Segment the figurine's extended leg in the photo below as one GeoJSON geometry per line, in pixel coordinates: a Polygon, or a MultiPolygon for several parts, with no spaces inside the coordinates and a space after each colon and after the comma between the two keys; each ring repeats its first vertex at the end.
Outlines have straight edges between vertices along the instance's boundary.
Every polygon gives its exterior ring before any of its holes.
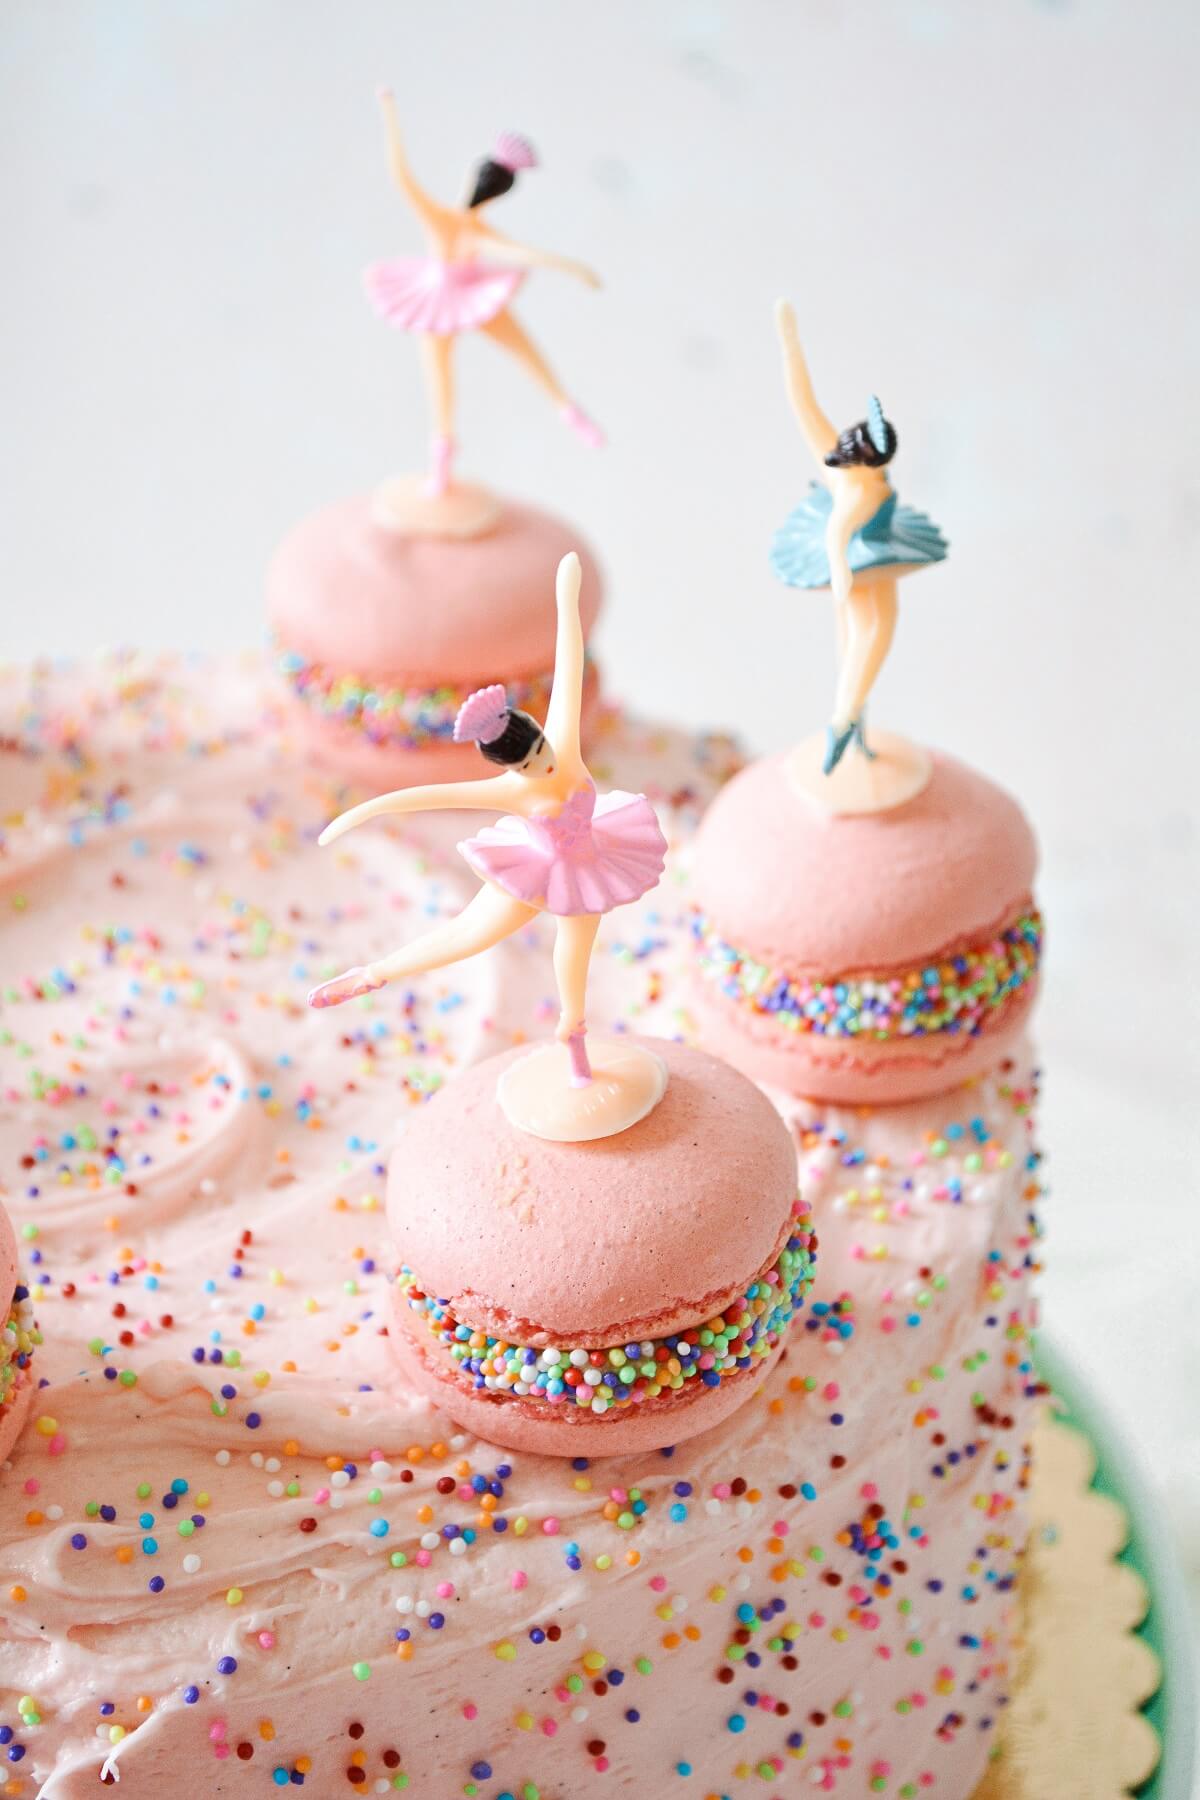
{"type": "Polygon", "coordinates": [[[494,342],[514,356],[525,370],[557,405],[566,422],[592,447],[599,447],[605,441],[601,430],[569,397],[542,354],[509,310],[504,309],[480,327],[494,342]]]}
{"type": "Polygon", "coordinates": [[[454,337],[422,333],[420,341],[435,428],[431,451],[429,491],[435,497],[445,493],[450,484],[454,444],[454,418],[455,396],[453,359],[454,351],[454,337]]]}
{"type": "Polygon", "coordinates": [[[859,718],[891,645],[897,617],[897,583],[894,577],[878,577],[868,582],[855,584],[846,603],[849,631],[847,652],[840,672],[835,707],[835,727],[846,727],[859,718]]]}
{"type": "Polygon", "coordinates": [[[556,936],[554,950],[554,968],[561,1009],[556,1034],[560,1040],[566,1041],[583,1033],[586,1028],[586,1000],[588,973],[594,944],[600,921],[600,915],[560,916],[556,921],[556,936]]]}
{"type": "Polygon", "coordinates": [[[836,661],[837,678],[840,682],[842,672],[847,662],[850,631],[848,610],[844,600],[834,600],[836,661]]]}
{"type": "Polygon", "coordinates": [[[311,991],[308,1003],[317,1008],[330,1006],[376,989],[394,979],[431,971],[472,957],[510,936],[536,916],[538,909],[516,899],[487,882],[458,916],[436,927],[398,951],[371,964],[354,968],[311,991]]]}

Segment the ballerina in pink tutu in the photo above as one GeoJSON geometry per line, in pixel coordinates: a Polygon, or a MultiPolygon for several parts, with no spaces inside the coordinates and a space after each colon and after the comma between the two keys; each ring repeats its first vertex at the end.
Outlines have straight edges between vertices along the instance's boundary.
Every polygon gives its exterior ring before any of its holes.
{"type": "Polygon", "coordinates": [[[584,1044],[587,972],[600,918],[614,907],[632,902],[657,884],[663,869],[666,846],[654,809],[645,797],[615,791],[599,796],[579,749],[584,650],[579,612],[580,560],[573,552],[559,564],[556,587],[558,618],[554,677],[545,730],[528,714],[508,707],[503,687],[495,685],[474,692],[461,707],[454,730],[457,741],[475,740],[484,756],[506,772],[483,780],[408,788],[366,802],[337,817],[318,839],[324,846],[355,826],[383,814],[499,806],[507,814],[458,846],[484,885],[461,913],[392,955],[323,983],[308,996],[313,1007],[326,1007],[379,988],[391,980],[440,968],[478,954],[518,931],[541,911],[555,916],[554,968],[562,1007],[556,1035],[569,1046],[575,1078],[586,1081],[590,1075],[584,1044]]]}
{"type": "Polygon", "coordinates": [[[566,422],[593,448],[603,443],[603,434],[564,390],[540,352],[513,315],[509,305],[531,267],[548,267],[568,273],[595,289],[600,279],[583,263],[508,240],[483,219],[484,208],[513,186],[518,171],[536,166],[536,155],[526,140],[509,131],[500,134],[490,156],[479,165],[466,205],[448,207],[433,199],[415,180],[405,153],[393,96],[384,89],[381,95],[392,178],[426,230],[429,255],[394,259],[370,265],[364,274],[368,296],[388,323],[419,336],[435,421],[429,491],[435,498],[449,489],[455,445],[454,342],[461,332],[478,329],[514,356],[557,405],[566,422]]]}

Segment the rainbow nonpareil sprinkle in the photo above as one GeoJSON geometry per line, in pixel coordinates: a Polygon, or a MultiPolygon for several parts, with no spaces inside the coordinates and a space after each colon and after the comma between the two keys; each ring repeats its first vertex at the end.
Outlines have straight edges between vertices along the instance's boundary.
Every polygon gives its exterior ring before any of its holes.
{"type": "Polygon", "coordinates": [[[599,1415],[671,1394],[695,1379],[712,1389],[720,1386],[723,1377],[751,1368],[777,1346],[813,1281],[816,1243],[807,1206],[796,1202],[792,1234],[774,1261],[724,1313],[665,1337],[604,1348],[535,1347],[508,1342],[458,1319],[447,1301],[425,1294],[408,1267],[397,1278],[411,1311],[421,1315],[434,1339],[477,1389],[522,1400],[580,1407],[599,1415]]]}
{"type": "Polygon", "coordinates": [[[986,941],[906,973],[814,976],[776,969],[728,943],[711,920],[697,910],[690,924],[701,973],[728,997],[776,1018],[785,1030],[834,1038],[860,1037],[880,1041],[939,1034],[974,1036],[1039,970],[1043,932],[1041,914],[1032,909],[986,941]]]}
{"type": "Polygon", "coordinates": [[[11,1404],[18,1392],[20,1375],[30,1366],[34,1349],[44,1341],[33,1317],[33,1307],[28,1288],[18,1283],[8,1318],[0,1335],[0,1410],[11,1404]]]}
{"type": "MultiPolygon", "coordinates": [[[[383,749],[412,750],[451,742],[455,719],[470,690],[465,686],[445,685],[429,688],[392,684],[374,685],[364,676],[337,670],[282,648],[277,651],[276,668],[295,699],[322,721],[352,731],[383,749]]],[[[505,685],[510,706],[544,718],[550,695],[551,675],[547,673],[509,680],[505,685]]]]}

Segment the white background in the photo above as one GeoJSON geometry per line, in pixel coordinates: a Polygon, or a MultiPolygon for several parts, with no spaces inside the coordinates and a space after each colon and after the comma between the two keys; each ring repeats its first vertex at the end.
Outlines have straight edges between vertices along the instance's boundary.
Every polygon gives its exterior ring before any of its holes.
{"type": "Polygon", "coordinates": [[[7,0],[0,21],[0,351],[3,652],[14,656],[124,642],[221,648],[260,638],[262,569],[274,541],[300,512],[422,459],[427,425],[413,347],[373,319],[360,294],[361,265],[420,244],[386,179],[373,89],[394,85],[419,174],[448,198],[502,125],[530,134],[544,161],[496,211],[506,232],[592,261],[606,277],[602,296],[549,273],[534,277],[517,310],[612,437],[607,452],[587,452],[490,344],[464,345],[462,433],[468,470],[577,519],[601,549],[611,581],[601,647],[613,691],[651,714],[735,726],[765,749],[824,723],[833,655],[828,601],[778,588],[765,566],[769,536],[811,475],[782,396],[769,308],[777,292],[793,296],[824,405],[848,424],[875,387],[902,435],[896,483],[948,530],[952,559],[904,584],[899,639],[875,713],[985,767],[1021,794],[1042,834],[1050,974],[1041,1019],[1052,1186],[1045,1315],[1106,1395],[1169,1501],[1193,1575],[1200,1575],[1200,1255],[1197,1248],[1196,668],[1200,521],[1195,97],[1200,85],[1200,11],[1188,0],[544,0],[391,0],[7,0]]]}

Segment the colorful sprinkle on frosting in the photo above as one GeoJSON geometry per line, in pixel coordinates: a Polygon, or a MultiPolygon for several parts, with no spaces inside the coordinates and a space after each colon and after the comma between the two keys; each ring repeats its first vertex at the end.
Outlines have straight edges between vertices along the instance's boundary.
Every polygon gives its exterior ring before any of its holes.
{"type": "Polygon", "coordinates": [[[744,1294],[721,1314],[665,1337],[603,1348],[537,1347],[508,1342],[458,1319],[448,1301],[425,1294],[407,1266],[397,1279],[412,1311],[421,1316],[434,1339],[476,1388],[517,1399],[578,1406],[600,1415],[672,1394],[693,1380],[716,1389],[725,1377],[750,1368],[776,1348],[813,1281],[816,1245],[808,1206],[798,1200],[793,1209],[793,1231],[775,1260],[747,1288],[744,1294]]]}
{"type": "Polygon", "coordinates": [[[827,976],[797,975],[773,968],[727,942],[710,919],[697,909],[690,925],[700,970],[722,993],[761,1014],[774,1015],[786,1030],[832,1038],[862,1037],[878,1042],[939,1034],[975,1036],[1017,992],[1034,979],[1039,969],[1043,932],[1041,915],[1035,910],[1023,913],[1014,923],[979,945],[902,974],[827,976]]]}

